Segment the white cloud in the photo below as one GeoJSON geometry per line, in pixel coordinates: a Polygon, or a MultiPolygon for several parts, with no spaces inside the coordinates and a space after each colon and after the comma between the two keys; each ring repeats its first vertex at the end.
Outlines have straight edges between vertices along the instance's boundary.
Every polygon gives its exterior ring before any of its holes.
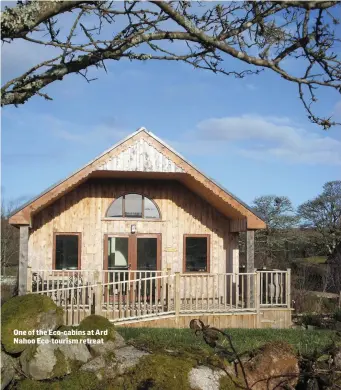
{"type": "Polygon", "coordinates": [[[247,85],[246,83],[246,88],[252,91],[256,90],[257,88],[254,84],[250,83],[248,83],[247,85]]]}
{"type": "Polygon", "coordinates": [[[335,104],[334,109],[334,114],[338,117],[336,118],[341,118],[341,100],[335,104]]]}
{"type": "Polygon", "coordinates": [[[245,157],[266,161],[279,160],[288,163],[315,164],[341,165],[341,142],[320,130],[306,130],[291,122],[289,118],[259,116],[255,115],[244,115],[237,117],[211,118],[198,123],[195,133],[191,132],[192,136],[195,136],[197,140],[206,140],[217,144],[228,143],[230,148],[245,157]]]}
{"type": "Polygon", "coordinates": [[[90,123],[85,125],[81,123],[58,118],[59,117],[49,114],[44,114],[32,113],[23,109],[20,116],[7,112],[4,115],[15,124],[18,129],[24,126],[28,128],[34,128],[41,131],[50,133],[55,138],[64,140],[71,144],[74,143],[78,143],[89,146],[99,144],[111,145],[109,143],[115,143],[129,134],[129,132],[122,126],[116,123],[115,118],[105,118],[97,123],[93,124],[90,123]]]}
{"type": "Polygon", "coordinates": [[[115,142],[127,136],[128,132],[125,130],[117,126],[104,123],[100,123],[92,126],[87,126],[85,127],[79,124],[63,120],[51,115],[41,115],[40,120],[50,131],[56,137],[72,142],[78,142],[90,145],[99,141],[115,142]]]}

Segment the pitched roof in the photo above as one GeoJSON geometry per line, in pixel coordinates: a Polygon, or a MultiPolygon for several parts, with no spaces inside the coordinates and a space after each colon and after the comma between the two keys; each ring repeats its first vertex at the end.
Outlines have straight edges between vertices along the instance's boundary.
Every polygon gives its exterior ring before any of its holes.
{"type": "Polygon", "coordinates": [[[116,144],[86,165],[69,176],[50,187],[40,194],[17,209],[11,216],[9,222],[14,225],[26,225],[31,223],[31,215],[51,203],[89,178],[106,174],[116,177],[141,177],[166,178],[178,180],[184,184],[199,195],[203,197],[225,215],[235,221],[235,230],[256,229],[265,228],[265,224],[248,205],[243,202],[219,184],[199,170],[192,164],[155,135],[142,127],[135,132],[116,144]]]}

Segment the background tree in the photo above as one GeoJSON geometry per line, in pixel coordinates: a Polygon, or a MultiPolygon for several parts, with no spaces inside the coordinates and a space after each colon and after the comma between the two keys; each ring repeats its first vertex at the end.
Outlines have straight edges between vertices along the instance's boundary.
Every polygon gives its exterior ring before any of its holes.
{"type": "Polygon", "coordinates": [[[82,75],[89,81],[87,69],[94,66],[105,68],[106,61],[127,59],[134,60],[182,61],[195,67],[241,78],[267,70],[298,86],[298,93],[310,120],[326,129],[337,123],[330,118],[312,111],[312,105],[317,99],[314,93],[319,86],[341,92],[341,66],[337,26],[341,12],[341,4],[336,1],[230,2],[214,3],[169,2],[155,1],[148,2],[128,1],[121,3],[106,1],[19,1],[16,7],[6,8],[2,15],[1,33],[3,41],[10,45],[13,40],[23,40],[55,50],[55,56],[35,65],[24,73],[6,82],[1,91],[2,105],[22,104],[35,95],[51,99],[44,89],[52,83],[74,73],[82,75]],[[70,12],[75,16],[68,29],[62,14],[70,12]],[[286,67],[288,58],[294,58],[299,66],[286,67]],[[186,45],[175,45],[183,41],[186,45]]]}
{"type": "Polygon", "coordinates": [[[341,240],[341,181],[332,181],[326,183],[323,187],[323,192],[314,199],[303,203],[298,209],[298,213],[304,222],[302,226],[314,229],[318,234],[317,239],[323,244],[326,249],[328,254],[331,254],[341,240]]]}
{"type": "Polygon", "coordinates": [[[265,221],[267,225],[266,229],[262,230],[256,232],[255,245],[256,259],[259,265],[275,266],[280,266],[284,261],[288,261],[288,257],[289,245],[297,240],[296,230],[292,229],[298,224],[298,218],[295,214],[294,208],[290,200],[285,196],[266,195],[256,198],[253,202],[253,208],[261,218],[265,221]]]}
{"type": "Polygon", "coordinates": [[[1,209],[1,244],[0,248],[1,264],[1,272],[3,276],[6,276],[8,267],[17,267],[19,258],[19,230],[12,226],[8,222],[8,217],[15,208],[15,202],[10,202],[7,204],[2,200],[1,209]]]}

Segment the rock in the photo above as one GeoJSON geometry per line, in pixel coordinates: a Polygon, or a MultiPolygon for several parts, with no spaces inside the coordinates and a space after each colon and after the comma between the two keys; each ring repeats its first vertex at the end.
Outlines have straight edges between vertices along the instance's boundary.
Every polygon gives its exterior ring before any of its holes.
{"type": "Polygon", "coordinates": [[[119,333],[115,331],[114,337],[115,337],[113,342],[116,349],[122,348],[122,347],[126,346],[126,343],[123,337],[119,333]]]}
{"type": "Polygon", "coordinates": [[[335,351],[334,353],[333,360],[336,370],[341,370],[341,349],[339,346],[335,351]]]}
{"type": "Polygon", "coordinates": [[[21,366],[22,370],[29,378],[37,380],[49,379],[57,376],[54,368],[58,366],[58,373],[60,373],[60,376],[71,373],[71,371],[68,365],[55,353],[55,345],[51,344],[43,344],[36,346],[31,346],[25,349],[25,351],[21,354],[20,359],[21,366]]]}
{"type": "Polygon", "coordinates": [[[106,361],[103,356],[97,356],[97,357],[91,360],[85,364],[80,368],[80,370],[89,372],[93,372],[97,373],[100,370],[105,368],[106,366],[106,361]]]}
{"type": "Polygon", "coordinates": [[[123,374],[126,370],[137,365],[142,357],[145,356],[149,355],[149,353],[140,350],[132,346],[126,346],[126,347],[119,349],[116,350],[115,354],[117,366],[117,370],[119,374],[123,374]]]}
{"type": "Polygon", "coordinates": [[[67,360],[75,362],[85,363],[91,359],[91,355],[88,349],[85,344],[66,344],[58,345],[58,349],[62,352],[67,360]]]}
{"type": "Polygon", "coordinates": [[[17,371],[16,369],[18,365],[18,363],[17,359],[13,358],[12,356],[8,355],[3,351],[1,351],[1,390],[2,390],[13,380],[15,376],[17,371]]]}
{"type": "Polygon", "coordinates": [[[94,331],[94,334],[90,337],[93,339],[103,339],[105,342],[110,340],[114,342],[115,334],[114,324],[110,322],[107,318],[97,315],[91,315],[84,318],[79,325],[78,330],[87,332],[94,331]]]}
{"type": "Polygon", "coordinates": [[[20,361],[22,370],[29,378],[37,380],[43,380],[61,377],[71,373],[72,369],[79,367],[82,363],[86,363],[91,357],[91,356],[85,344],[52,344],[50,339],[46,336],[45,339],[50,342],[46,344],[33,345],[26,349],[20,356],[20,361]]]}
{"type": "Polygon", "coordinates": [[[125,347],[126,345],[124,338],[117,332],[115,332],[115,337],[113,341],[110,340],[105,342],[102,344],[93,344],[89,345],[89,347],[90,351],[93,356],[98,356],[102,355],[115,354],[115,350],[125,347]]]}
{"type": "Polygon", "coordinates": [[[222,371],[215,371],[208,367],[200,366],[196,368],[192,368],[189,374],[189,382],[191,387],[200,390],[219,390],[220,386],[219,382],[221,377],[225,375],[222,371]]]}
{"type": "MultiPolygon", "coordinates": [[[[254,390],[264,390],[268,378],[269,388],[274,389],[281,383],[282,386],[287,385],[295,387],[298,381],[299,373],[299,366],[297,357],[291,346],[283,342],[273,342],[265,345],[255,352],[253,356],[248,361],[244,362],[244,367],[248,381],[249,386],[254,390]]],[[[238,367],[239,376],[243,378],[240,367],[238,367]]]]}
{"type": "Polygon", "coordinates": [[[1,310],[1,341],[6,352],[13,354],[19,353],[25,350],[30,344],[24,344],[14,343],[14,338],[24,339],[32,339],[38,337],[33,335],[28,335],[27,332],[33,330],[54,330],[63,324],[63,310],[54,303],[51,298],[43,295],[35,294],[29,294],[27,295],[14,297],[2,305],[1,310]],[[21,332],[26,332],[26,334],[14,335],[14,330],[21,332]]]}

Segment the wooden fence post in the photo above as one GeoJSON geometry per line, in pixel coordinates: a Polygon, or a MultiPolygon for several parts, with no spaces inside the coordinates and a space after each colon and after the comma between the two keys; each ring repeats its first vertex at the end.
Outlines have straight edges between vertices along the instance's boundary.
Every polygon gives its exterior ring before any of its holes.
{"type": "Polygon", "coordinates": [[[166,294],[165,299],[167,307],[167,311],[170,311],[170,304],[171,296],[170,292],[171,284],[170,285],[171,268],[167,268],[167,272],[166,289],[166,294]]]}
{"type": "Polygon", "coordinates": [[[27,291],[27,277],[28,255],[28,250],[29,230],[29,226],[20,226],[20,231],[19,236],[20,234],[19,251],[19,266],[18,273],[19,271],[18,284],[18,295],[25,295],[27,291]]]}
{"type": "Polygon", "coordinates": [[[291,269],[289,268],[287,269],[286,292],[286,298],[287,302],[286,303],[288,308],[292,307],[291,306],[291,273],[291,269]]]}
{"type": "Polygon", "coordinates": [[[29,266],[27,268],[27,293],[31,293],[32,291],[32,268],[33,267],[29,266]]]}
{"type": "Polygon", "coordinates": [[[175,315],[176,318],[175,319],[176,323],[178,323],[180,311],[180,272],[176,272],[175,275],[175,315]]]}
{"type": "Polygon", "coordinates": [[[255,272],[255,282],[256,280],[255,287],[255,307],[257,320],[256,318],[256,324],[257,328],[260,328],[260,314],[261,294],[260,295],[261,288],[261,273],[259,272],[255,272]]]}
{"type": "Polygon", "coordinates": [[[102,302],[103,290],[103,286],[101,282],[97,282],[97,284],[95,292],[95,314],[98,315],[102,315],[102,302]]]}

